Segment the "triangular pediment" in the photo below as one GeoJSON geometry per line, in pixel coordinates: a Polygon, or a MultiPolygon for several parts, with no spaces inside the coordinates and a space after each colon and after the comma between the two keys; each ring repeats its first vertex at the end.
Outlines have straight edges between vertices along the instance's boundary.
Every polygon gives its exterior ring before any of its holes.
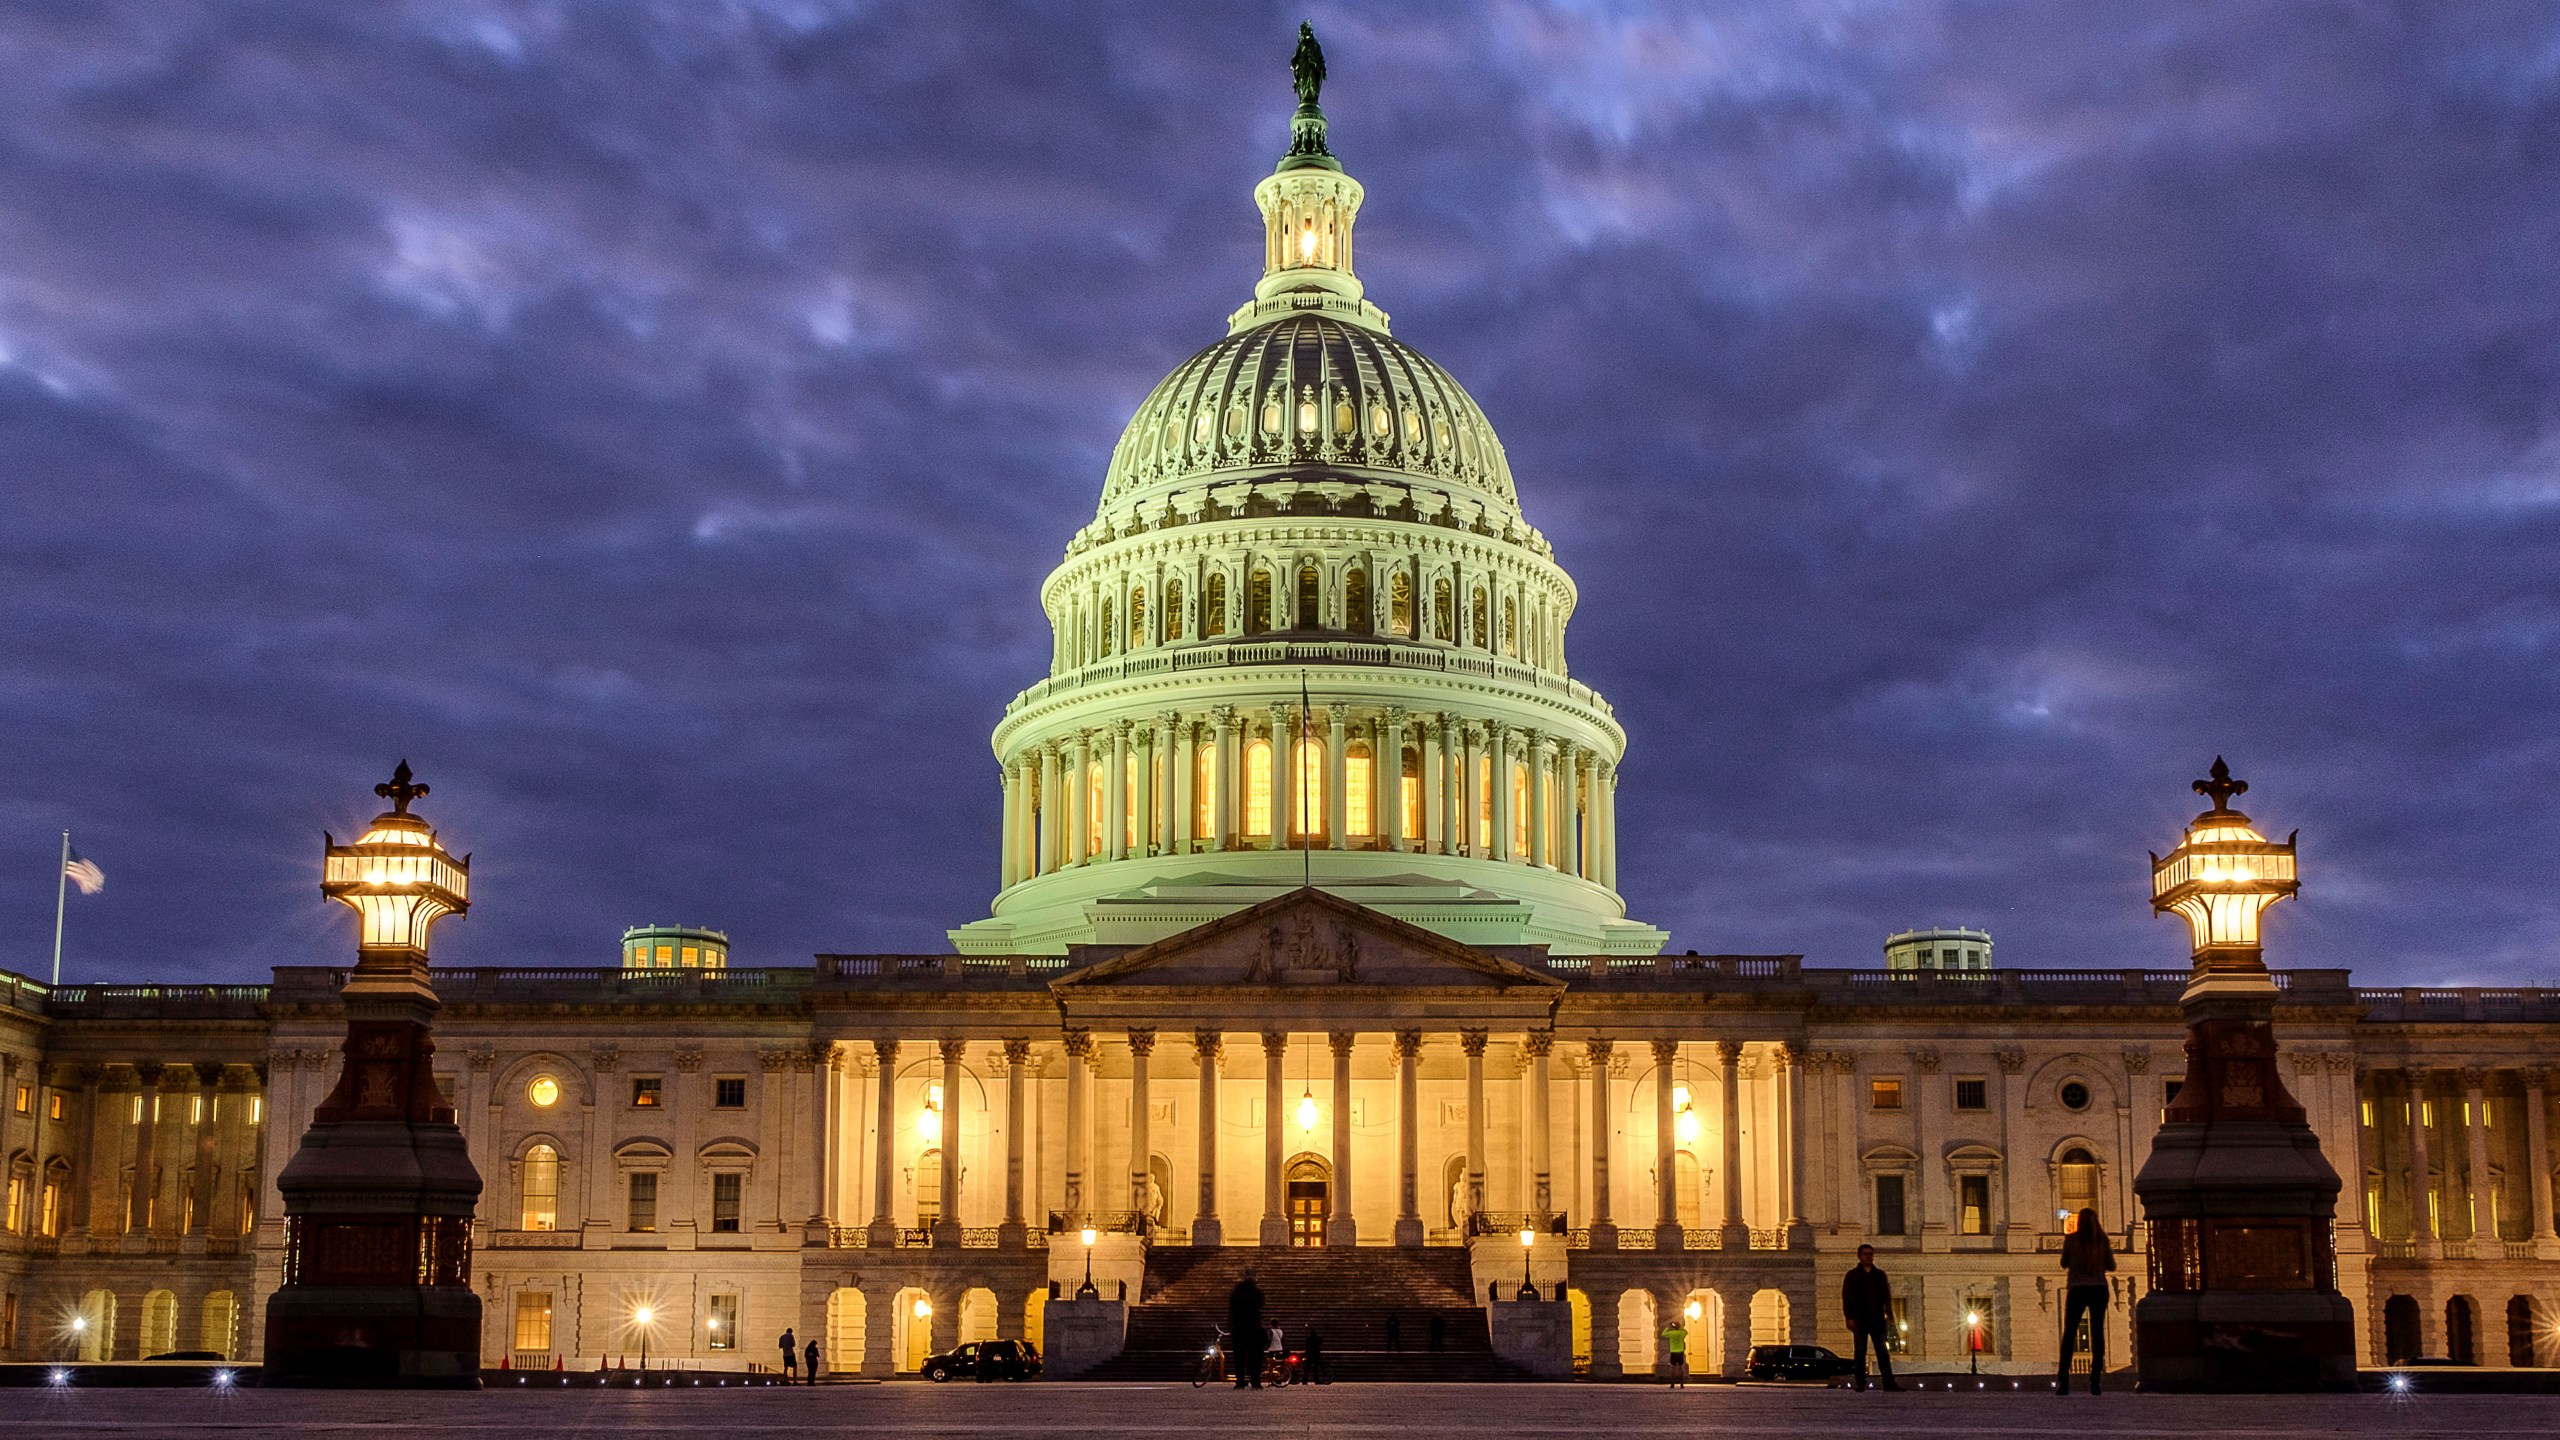
{"type": "Polygon", "coordinates": [[[1050,987],[1063,997],[1109,990],[1262,987],[1368,992],[1392,990],[1556,991],[1566,986],[1562,979],[1461,943],[1317,889],[1302,888],[1057,978],[1050,987]]]}

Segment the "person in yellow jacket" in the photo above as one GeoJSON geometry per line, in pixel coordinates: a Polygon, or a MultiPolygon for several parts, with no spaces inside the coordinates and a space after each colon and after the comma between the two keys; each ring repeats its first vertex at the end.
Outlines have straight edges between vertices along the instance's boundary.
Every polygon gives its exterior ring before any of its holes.
{"type": "Polygon", "coordinates": [[[1661,1333],[1664,1351],[1666,1369],[1672,1388],[1684,1388],[1687,1370],[1686,1348],[1688,1333],[1679,1314],[1675,1312],[1670,1323],[1661,1333]]]}

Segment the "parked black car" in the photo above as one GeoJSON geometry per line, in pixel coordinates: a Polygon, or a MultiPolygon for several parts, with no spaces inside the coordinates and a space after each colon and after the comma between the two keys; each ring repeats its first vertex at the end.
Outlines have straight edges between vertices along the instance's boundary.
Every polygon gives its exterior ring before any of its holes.
{"type": "Polygon", "coordinates": [[[961,1376],[984,1380],[1022,1381],[1037,1376],[1041,1362],[1035,1346],[1026,1341],[996,1340],[963,1344],[948,1352],[928,1356],[921,1370],[927,1379],[939,1383],[961,1376]]]}
{"type": "Polygon", "coordinates": [[[1828,1382],[1848,1378],[1854,1373],[1851,1362],[1824,1347],[1811,1345],[1772,1345],[1754,1346],[1747,1357],[1745,1371],[1747,1378],[1757,1381],[1785,1381],[1828,1382]]]}

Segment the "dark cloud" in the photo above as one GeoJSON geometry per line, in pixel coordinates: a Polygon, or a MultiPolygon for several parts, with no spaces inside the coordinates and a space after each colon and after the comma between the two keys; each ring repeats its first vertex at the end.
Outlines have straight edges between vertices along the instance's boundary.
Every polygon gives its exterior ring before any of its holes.
{"type": "MultiPolygon", "coordinates": [[[[629,922],[726,925],[746,960],[792,961],[816,949],[934,949],[992,890],[997,794],[985,734],[1048,656],[1035,587],[1091,504],[1126,413],[1248,290],[1259,248],[1248,191],[1284,140],[1290,9],[1182,5],[191,5],[155,0],[15,15],[0,57],[0,865],[13,968],[43,969],[55,832],[69,824],[112,879],[71,916],[75,975],[236,977],[346,949],[316,893],[318,831],[361,824],[379,774],[405,753],[436,787],[426,810],[478,857],[479,910],[441,948],[457,963],[604,963],[629,922]]],[[[1337,147],[1368,187],[1363,272],[1400,331],[1467,380],[1505,435],[1529,508],[1583,588],[1571,655],[1628,725],[1623,889],[1684,948],[1796,951],[1858,964],[1908,923],[1987,923],[2012,964],[2160,966],[2183,952],[2144,909],[2144,849],[2172,843],[2203,763],[2230,754],[2268,825],[2305,830],[2306,897],[2274,929],[2282,962],[2350,964],[2372,982],[2552,980],[2560,854],[2560,402],[2560,21],[2542,6],[1321,6],[1337,147]]]]}

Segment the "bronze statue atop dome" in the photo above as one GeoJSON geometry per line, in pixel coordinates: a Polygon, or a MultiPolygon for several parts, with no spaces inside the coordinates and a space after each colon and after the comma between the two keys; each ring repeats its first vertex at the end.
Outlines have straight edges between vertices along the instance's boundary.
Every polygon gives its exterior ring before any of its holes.
{"type": "Polygon", "coordinates": [[[1297,45],[1290,63],[1295,91],[1303,106],[1317,106],[1326,71],[1322,49],[1313,32],[1311,23],[1302,22],[1297,45]]]}

